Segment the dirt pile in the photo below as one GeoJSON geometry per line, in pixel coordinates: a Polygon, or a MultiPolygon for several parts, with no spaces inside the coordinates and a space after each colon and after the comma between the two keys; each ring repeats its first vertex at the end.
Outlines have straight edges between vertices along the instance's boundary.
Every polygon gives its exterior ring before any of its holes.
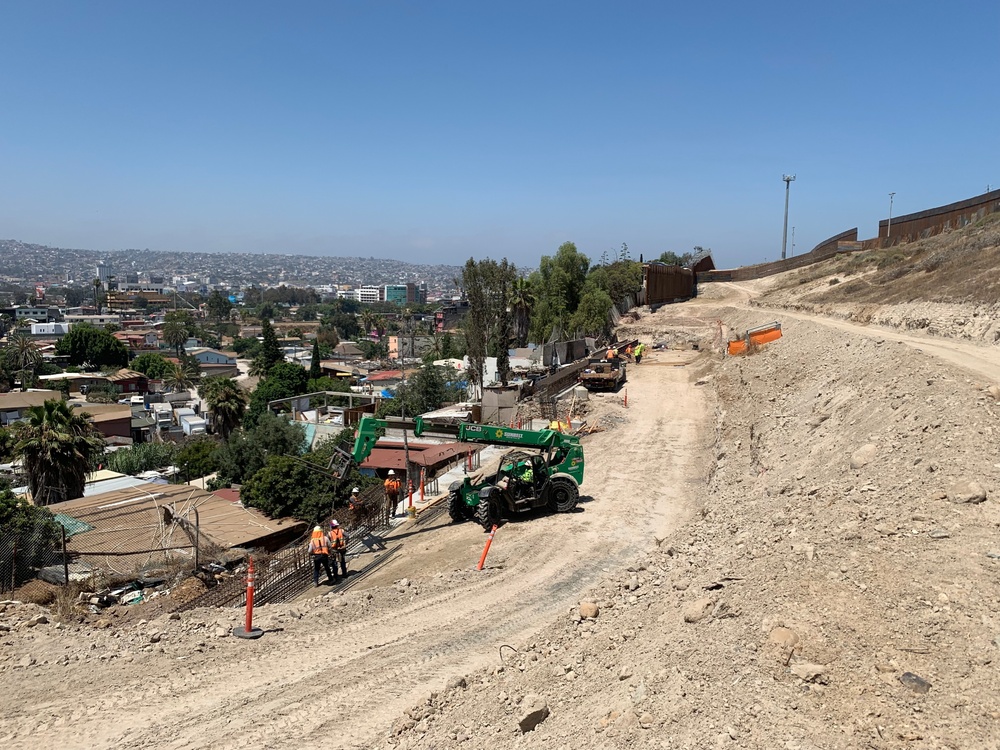
{"type": "MultiPolygon", "coordinates": [[[[836,336],[814,323],[789,324],[785,338],[753,357],[728,359],[711,382],[721,397],[710,498],[699,517],[623,570],[613,572],[583,603],[536,637],[497,654],[495,667],[470,676],[468,686],[430,694],[396,721],[384,747],[739,747],[743,748],[988,747],[1000,712],[996,671],[1000,550],[995,531],[1000,517],[993,494],[1000,491],[1000,462],[994,432],[1000,407],[986,387],[904,346],[857,336],[836,336]],[[520,725],[527,695],[548,705],[550,714],[527,735],[520,725]]],[[[726,317],[736,328],[765,322],[752,314],[732,312],[726,317]]]]}

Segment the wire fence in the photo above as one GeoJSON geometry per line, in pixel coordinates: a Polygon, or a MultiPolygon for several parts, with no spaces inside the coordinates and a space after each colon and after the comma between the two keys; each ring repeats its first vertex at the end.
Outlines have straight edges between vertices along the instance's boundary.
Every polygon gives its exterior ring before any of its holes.
{"type": "Polygon", "coordinates": [[[93,589],[117,581],[145,577],[157,573],[168,575],[184,570],[196,570],[203,560],[214,559],[220,549],[201,534],[197,507],[137,505],[133,507],[112,505],[74,511],[74,516],[58,514],[54,517],[12,527],[0,528],[0,593],[8,593],[36,577],[53,584],[90,581],[93,589]]]}

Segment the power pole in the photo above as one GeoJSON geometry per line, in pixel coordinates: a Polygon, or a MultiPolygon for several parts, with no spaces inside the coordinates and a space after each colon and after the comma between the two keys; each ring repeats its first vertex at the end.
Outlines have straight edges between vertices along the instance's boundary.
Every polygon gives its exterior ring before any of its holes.
{"type": "Polygon", "coordinates": [[[790,183],[796,179],[796,175],[789,175],[785,174],[782,178],[786,185],[786,190],[784,216],[782,246],[781,259],[785,261],[786,255],[787,231],[790,188],[790,183]]]}

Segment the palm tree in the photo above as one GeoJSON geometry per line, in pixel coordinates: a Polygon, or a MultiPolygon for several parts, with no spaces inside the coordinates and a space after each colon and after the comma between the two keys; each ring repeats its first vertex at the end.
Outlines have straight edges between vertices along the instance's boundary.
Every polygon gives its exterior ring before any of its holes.
{"type": "Polygon", "coordinates": [[[402,313],[402,317],[404,324],[402,333],[407,334],[408,332],[410,346],[409,353],[410,357],[415,357],[415,333],[413,325],[413,320],[414,316],[411,308],[405,308],[402,313]]]}
{"type": "Polygon", "coordinates": [[[188,370],[179,363],[175,363],[171,369],[166,373],[163,379],[164,385],[170,390],[175,392],[190,389],[193,384],[193,380],[188,370]]]}
{"type": "Polygon", "coordinates": [[[0,337],[4,336],[8,330],[12,327],[13,322],[13,318],[9,315],[3,312],[0,316],[0,337]]]}
{"type": "Polygon", "coordinates": [[[22,460],[28,479],[28,486],[35,504],[45,505],[82,496],[88,471],[103,452],[104,442],[88,420],[87,412],[77,412],[63,400],[52,399],[39,406],[30,407],[27,413],[27,421],[16,424],[14,454],[22,460]]]}
{"type": "Polygon", "coordinates": [[[371,333],[376,324],[375,320],[375,316],[373,312],[366,309],[360,315],[360,323],[363,330],[363,337],[370,341],[371,333]]]}
{"type": "Polygon", "coordinates": [[[521,347],[526,346],[532,310],[537,301],[530,282],[525,278],[521,277],[516,280],[513,287],[510,302],[515,321],[515,333],[517,346],[521,347]]]}
{"type": "Polygon", "coordinates": [[[181,348],[187,340],[187,330],[185,325],[178,321],[170,321],[165,324],[163,328],[163,335],[165,343],[175,348],[175,352],[179,358],[181,354],[181,348]]]}
{"type": "Polygon", "coordinates": [[[11,335],[5,352],[7,364],[12,371],[21,373],[21,390],[25,391],[28,385],[25,375],[28,371],[33,372],[41,360],[41,356],[32,339],[23,333],[18,332],[11,335]]]}
{"type": "Polygon", "coordinates": [[[247,393],[236,382],[229,378],[219,377],[213,377],[206,380],[203,386],[199,390],[213,414],[215,425],[224,439],[228,439],[229,435],[241,424],[248,402],[247,393]]]}
{"type": "Polygon", "coordinates": [[[102,287],[102,283],[99,278],[95,278],[92,283],[94,288],[94,298],[95,306],[100,312],[100,299],[102,287]]]}

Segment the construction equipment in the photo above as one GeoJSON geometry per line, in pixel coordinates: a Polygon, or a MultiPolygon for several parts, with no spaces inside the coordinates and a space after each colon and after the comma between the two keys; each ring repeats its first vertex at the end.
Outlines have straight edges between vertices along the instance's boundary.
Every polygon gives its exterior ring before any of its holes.
{"type": "Polygon", "coordinates": [[[621,356],[609,358],[594,358],[590,359],[586,368],[580,374],[578,382],[590,391],[607,390],[615,390],[626,381],[626,365],[624,360],[621,356]]]}
{"type": "Polygon", "coordinates": [[[388,427],[411,429],[416,437],[430,431],[454,435],[459,441],[519,448],[504,455],[494,473],[453,483],[449,488],[449,512],[454,522],[476,520],[488,531],[504,517],[539,508],[548,508],[555,512],[570,512],[576,507],[584,474],[584,453],[578,437],[549,429],[535,431],[472,423],[453,425],[428,425],[419,417],[413,420],[382,420],[366,416],[360,420],[352,452],[341,451],[331,460],[330,468],[340,477],[344,476],[351,463],[360,464],[372,451],[381,431],[388,427]]]}
{"type": "Polygon", "coordinates": [[[449,486],[449,512],[454,522],[475,520],[488,531],[505,517],[540,508],[546,508],[554,512],[570,512],[576,507],[584,474],[584,453],[578,437],[549,429],[533,431],[467,423],[459,424],[458,437],[463,441],[505,446],[515,446],[528,450],[513,450],[503,456],[495,473],[474,478],[470,476],[449,486]]]}

